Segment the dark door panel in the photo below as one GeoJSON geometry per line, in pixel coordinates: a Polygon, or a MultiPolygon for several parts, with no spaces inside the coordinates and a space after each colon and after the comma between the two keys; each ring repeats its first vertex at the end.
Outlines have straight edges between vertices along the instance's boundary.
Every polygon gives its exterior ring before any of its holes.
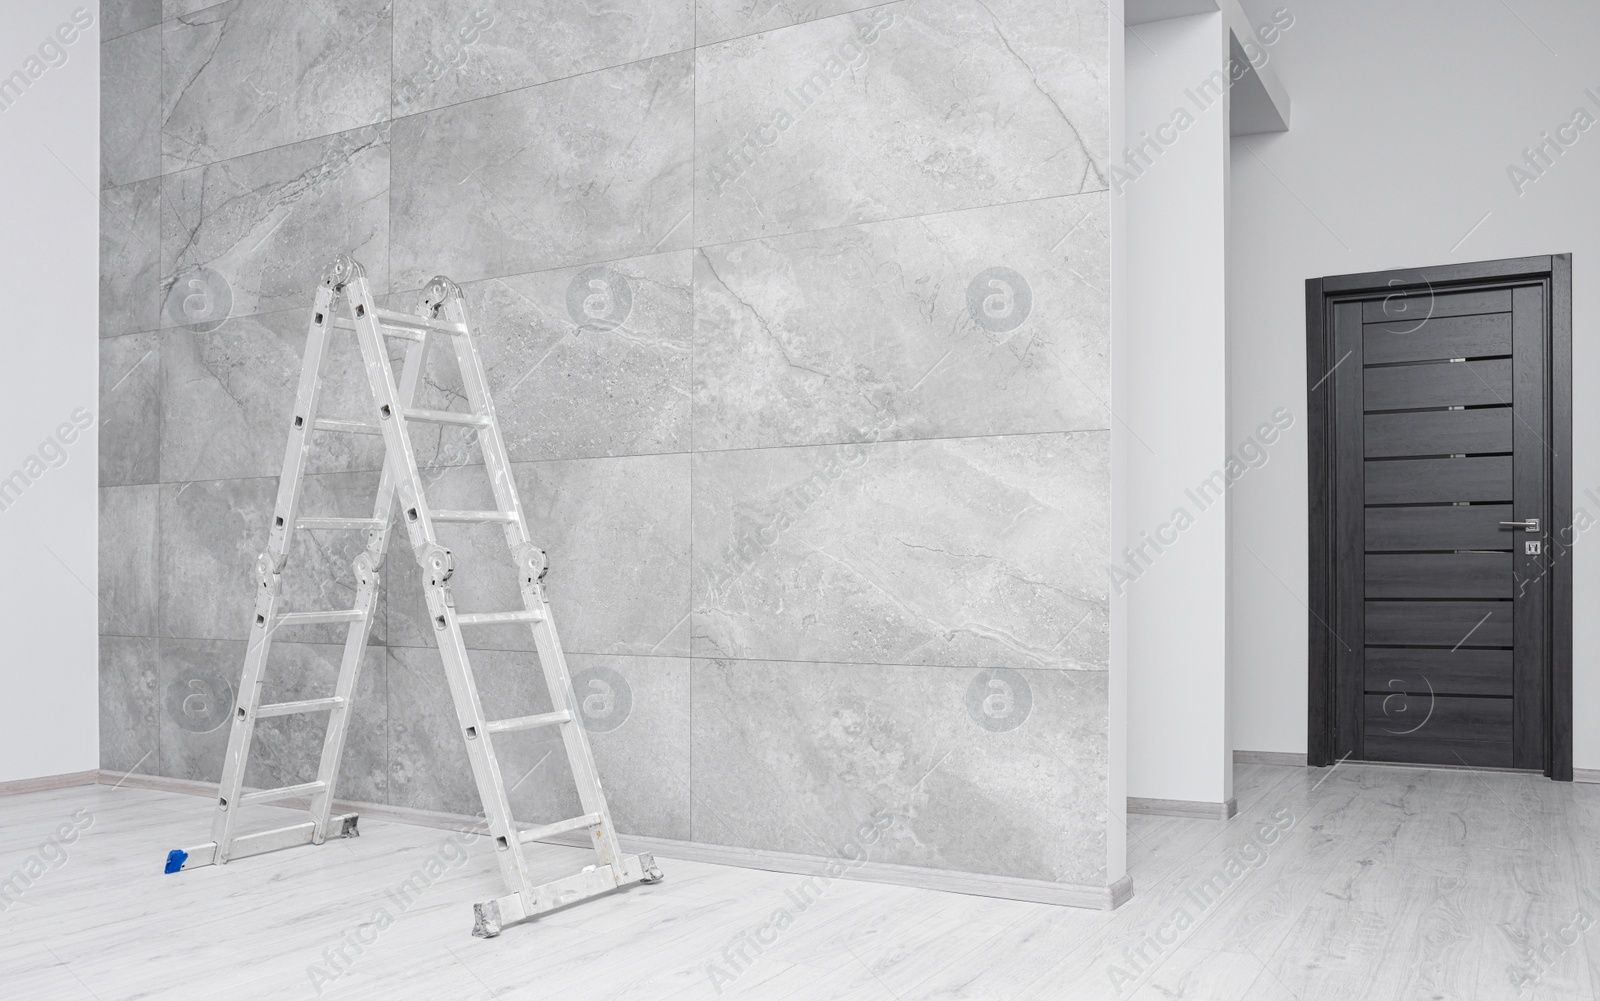
{"type": "Polygon", "coordinates": [[[1368,415],[1365,419],[1365,455],[1369,458],[1463,454],[1512,451],[1514,418],[1509,406],[1472,410],[1444,410],[1368,415]]]}
{"type": "Polygon", "coordinates": [[[1515,531],[1500,527],[1500,522],[1512,520],[1513,505],[1490,505],[1368,508],[1365,513],[1365,545],[1367,552],[1483,550],[1510,550],[1515,543],[1515,531]]]}
{"type": "Polygon", "coordinates": [[[1508,647],[1512,645],[1512,603],[1508,601],[1366,601],[1365,606],[1365,643],[1369,645],[1394,646],[1431,646],[1458,649],[1464,647],[1508,647]]]}
{"type": "Polygon", "coordinates": [[[1462,648],[1455,650],[1443,649],[1367,647],[1365,653],[1365,688],[1368,693],[1408,692],[1413,694],[1464,695],[1510,697],[1513,693],[1513,656],[1511,650],[1462,648]]]}
{"type": "Polygon", "coordinates": [[[1470,456],[1461,458],[1406,459],[1366,462],[1365,467],[1365,503],[1370,504],[1396,504],[1503,501],[1512,500],[1513,466],[1511,456],[1470,456]]]}
{"type": "Polygon", "coordinates": [[[1510,743],[1512,736],[1512,703],[1510,699],[1433,696],[1397,693],[1388,695],[1370,694],[1366,696],[1366,728],[1368,736],[1393,737],[1419,735],[1430,729],[1446,736],[1461,736],[1469,732],[1474,740],[1510,743]]]}
{"type": "Polygon", "coordinates": [[[1373,411],[1506,404],[1513,402],[1512,367],[1509,358],[1458,363],[1442,362],[1370,368],[1364,373],[1364,397],[1366,410],[1373,411]]]}
{"type": "Polygon", "coordinates": [[[1444,361],[1454,358],[1480,358],[1494,356],[1509,356],[1512,352],[1511,314],[1507,312],[1429,320],[1420,327],[1414,322],[1390,323],[1367,323],[1363,329],[1363,352],[1365,365],[1428,361],[1444,361]]]}
{"type": "Polygon", "coordinates": [[[1512,558],[1510,553],[1410,553],[1388,555],[1370,554],[1365,559],[1365,584],[1367,598],[1490,598],[1509,599],[1513,597],[1512,558]]]}

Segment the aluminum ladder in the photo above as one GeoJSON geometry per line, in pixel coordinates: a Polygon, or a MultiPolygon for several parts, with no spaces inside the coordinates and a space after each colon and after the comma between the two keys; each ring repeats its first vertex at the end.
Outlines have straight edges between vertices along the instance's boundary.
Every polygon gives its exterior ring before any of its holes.
{"type": "Polygon", "coordinates": [[[548,558],[532,541],[458,286],[442,276],[431,280],[414,315],[378,308],[362,267],[346,254],[328,264],[316,294],[267,548],[258,559],[255,610],[209,842],[169,853],[166,870],[170,873],[358,833],[356,814],[333,814],[334,792],[365,649],[374,616],[395,501],[423,574],[428,610],[499,865],[510,894],[475,905],[474,935],[493,938],[503,927],[634,882],[654,883],[663,877],[650,854],[625,854],[620,850],[543,585],[548,558]],[[584,813],[568,820],[519,830],[492,741],[500,734],[558,726],[584,813]],[[553,711],[499,721],[485,718],[462,633],[463,626],[530,625],[553,711]],[[300,501],[313,430],[382,435],[386,457],[371,518],[334,518],[301,515],[300,501]],[[354,561],[356,596],[353,608],[327,611],[280,610],[282,576],[294,531],[316,529],[365,530],[368,546],[354,561]],[[522,610],[467,613],[456,610],[451,591],[452,553],[437,540],[436,523],[501,523],[519,574],[522,610]],[[408,428],[411,422],[474,429],[495,497],[496,511],[446,510],[429,506],[408,428]],[[263,682],[273,634],[281,626],[348,623],[336,690],[328,697],[262,705],[263,682]],[[315,781],[271,789],[244,791],[243,784],[256,722],[265,718],[315,712],[330,713],[315,781]],[[372,422],[317,418],[333,329],[355,332],[371,392],[372,422]],[[470,412],[416,409],[413,404],[432,336],[449,338],[460,372],[470,412]],[[579,873],[537,886],[531,882],[525,844],[587,830],[598,859],[579,873]],[[249,834],[235,833],[240,808],[256,804],[309,799],[309,821],[249,834]],[[386,337],[408,341],[397,382],[386,337]]]}

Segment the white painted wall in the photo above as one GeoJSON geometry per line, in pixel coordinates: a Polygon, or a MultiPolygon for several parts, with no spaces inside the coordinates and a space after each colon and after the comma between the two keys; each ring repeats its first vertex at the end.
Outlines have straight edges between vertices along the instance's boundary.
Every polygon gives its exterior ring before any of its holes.
{"type": "MultiPolygon", "coordinates": [[[[1128,663],[1127,658],[1127,610],[1125,596],[1109,594],[1108,719],[1108,780],[1106,809],[1107,883],[1114,883],[1127,874],[1127,836],[1126,811],[1128,747],[1127,722],[1128,663]]],[[[1127,394],[1128,370],[1123,356],[1128,337],[1127,259],[1127,227],[1125,199],[1113,198],[1110,204],[1110,410],[1119,411],[1127,394]]],[[[1111,466],[1109,528],[1111,555],[1126,546],[1129,436],[1120,422],[1111,422],[1111,466]]],[[[1108,33],[1110,86],[1109,141],[1112,151],[1124,146],[1127,78],[1123,36],[1113,27],[1108,33]]],[[[1126,14],[1124,0],[1107,0],[1113,26],[1126,14]]]]}
{"type": "Polygon", "coordinates": [[[1129,330],[1122,364],[1132,374],[1117,414],[1125,425],[1127,545],[1141,551],[1114,555],[1113,591],[1126,594],[1128,685],[1128,796],[1219,803],[1232,797],[1226,694],[1227,634],[1228,497],[1195,493],[1227,463],[1228,438],[1225,271],[1229,139],[1227,95],[1195,99],[1200,84],[1229,61],[1229,33],[1221,12],[1168,19],[1127,29],[1125,41],[1127,146],[1154,135],[1163,149],[1145,148],[1146,166],[1116,148],[1112,161],[1137,176],[1113,176],[1114,200],[1124,203],[1127,233],[1126,299],[1129,330]]]}
{"type": "MultiPolygon", "coordinates": [[[[1304,279],[1323,275],[1563,252],[1574,253],[1574,479],[1577,505],[1600,517],[1582,491],[1600,487],[1600,345],[1592,327],[1600,311],[1600,125],[1590,129],[1520,196],[1506,173],[1527,148],[1583,107],[1600,119],[1600,70],[1600,4],[1566,0],[1240,0],[1257,24],[1288,2],[1296,21],[1272,50],[1272,65],[1295,101],[1290,132],[1234,139],[1230,247],[1232,439],[1278,405],[1290,405],[1297,420],[1285,444],[1233,491],[1232,604],[1234,624],[1233,705],[1237,748],[1304,753],[1306,736],[1306,472],[1304,420],[1304,279]]],[[[1592,530],[1575,550],[1575,766],[1600,769],[1600,617],[1587,612],[1600,597],[1600,563],[1592,530]]]]}
{"type": "Polygon", "coordinates": [[[0,481],[16,470],[39,473],[0,509],[0,603],[4,632],[0,645],[0,781],[94,769],[98,764],[97,515],[99,80],[99,5],[83,0],[0,0],[0,78],[31,67],[40,74],[0,116],[0,264],[6,302],[5,391],[0,394],[0,481]],[[45,44],[77,9],[94,24],[70,44],[53,47],[45,44]],[[75,411],[87,430],[71,429],[75,411]]]}

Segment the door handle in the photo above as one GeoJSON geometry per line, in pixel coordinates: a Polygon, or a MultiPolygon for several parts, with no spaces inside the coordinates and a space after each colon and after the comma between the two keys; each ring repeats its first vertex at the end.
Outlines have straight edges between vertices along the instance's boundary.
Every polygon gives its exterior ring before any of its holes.
{"type": "Polygon", "coordinates": [[[1537,517],[1523,521],[1503,521],[1499,522],[1500,527],[1522,528],[1529,532],[1538,532],[1540,529],[1540,521],[1537,517]]]}

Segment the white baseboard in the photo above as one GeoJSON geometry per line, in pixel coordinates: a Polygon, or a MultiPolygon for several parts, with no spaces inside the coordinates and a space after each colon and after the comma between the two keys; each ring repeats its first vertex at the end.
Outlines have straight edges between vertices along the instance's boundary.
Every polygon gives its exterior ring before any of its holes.
{"type": "Polygon", "coordinates": [[[1307,755],[1303,753],[1235,750],[1233,754],[1233,760],[1235,764],[1250,764],[1307,767],[1307,755]]]}
{"type": "Polygon", "coordinates": [[[1573,781],[1584,783],[1600,783],[1600,769],[1587,769],[1573,768],[1573,781]]]}
{"type": "Polygon", "coordinates": [[[101,773],[97,769],[80,772],[43,776],[33,778],[0,782],[0,796],[16,795],[69,787],[96,784],[101,773]]]}
{"type": "MultiPolygon", "coordinates": [[[[1107,887],[951,871],[868,861],[836,873],[841,878],[1100,910],[1114,909],[1132,897],[1132,880],[1126,876],[1107,887]]],[[[623,849],[633,853],[650,852],[658,857],[805,875],[827,875],[828,868],[841,860],[823,857],[628,835],[618,835],[623,849]]],[[[417,826],[462,831],[481,829],[483,818],[336,799],[335,810],[417,826]]],[[[105,785],[120,781],[123,786],[214,798],[217,784],[148,775],[130,775],[101,771],[98,780],[105,785]]],[[[588,848],[587,836],[573,835],[548,841],[570,847],[588,848]]],[[[295,801],[282,801],[281,806],[296,806],[295,801]]]]}
{"type": "Polygon", "coordinates": [[[1127,801],[1127,814],[1167,816],[1199,819],[1228,820],[1237,814],[1237,800],[1231,798],[1223,803],[1211,802],[1157,799],[1129,797],[1127,801]]]}

